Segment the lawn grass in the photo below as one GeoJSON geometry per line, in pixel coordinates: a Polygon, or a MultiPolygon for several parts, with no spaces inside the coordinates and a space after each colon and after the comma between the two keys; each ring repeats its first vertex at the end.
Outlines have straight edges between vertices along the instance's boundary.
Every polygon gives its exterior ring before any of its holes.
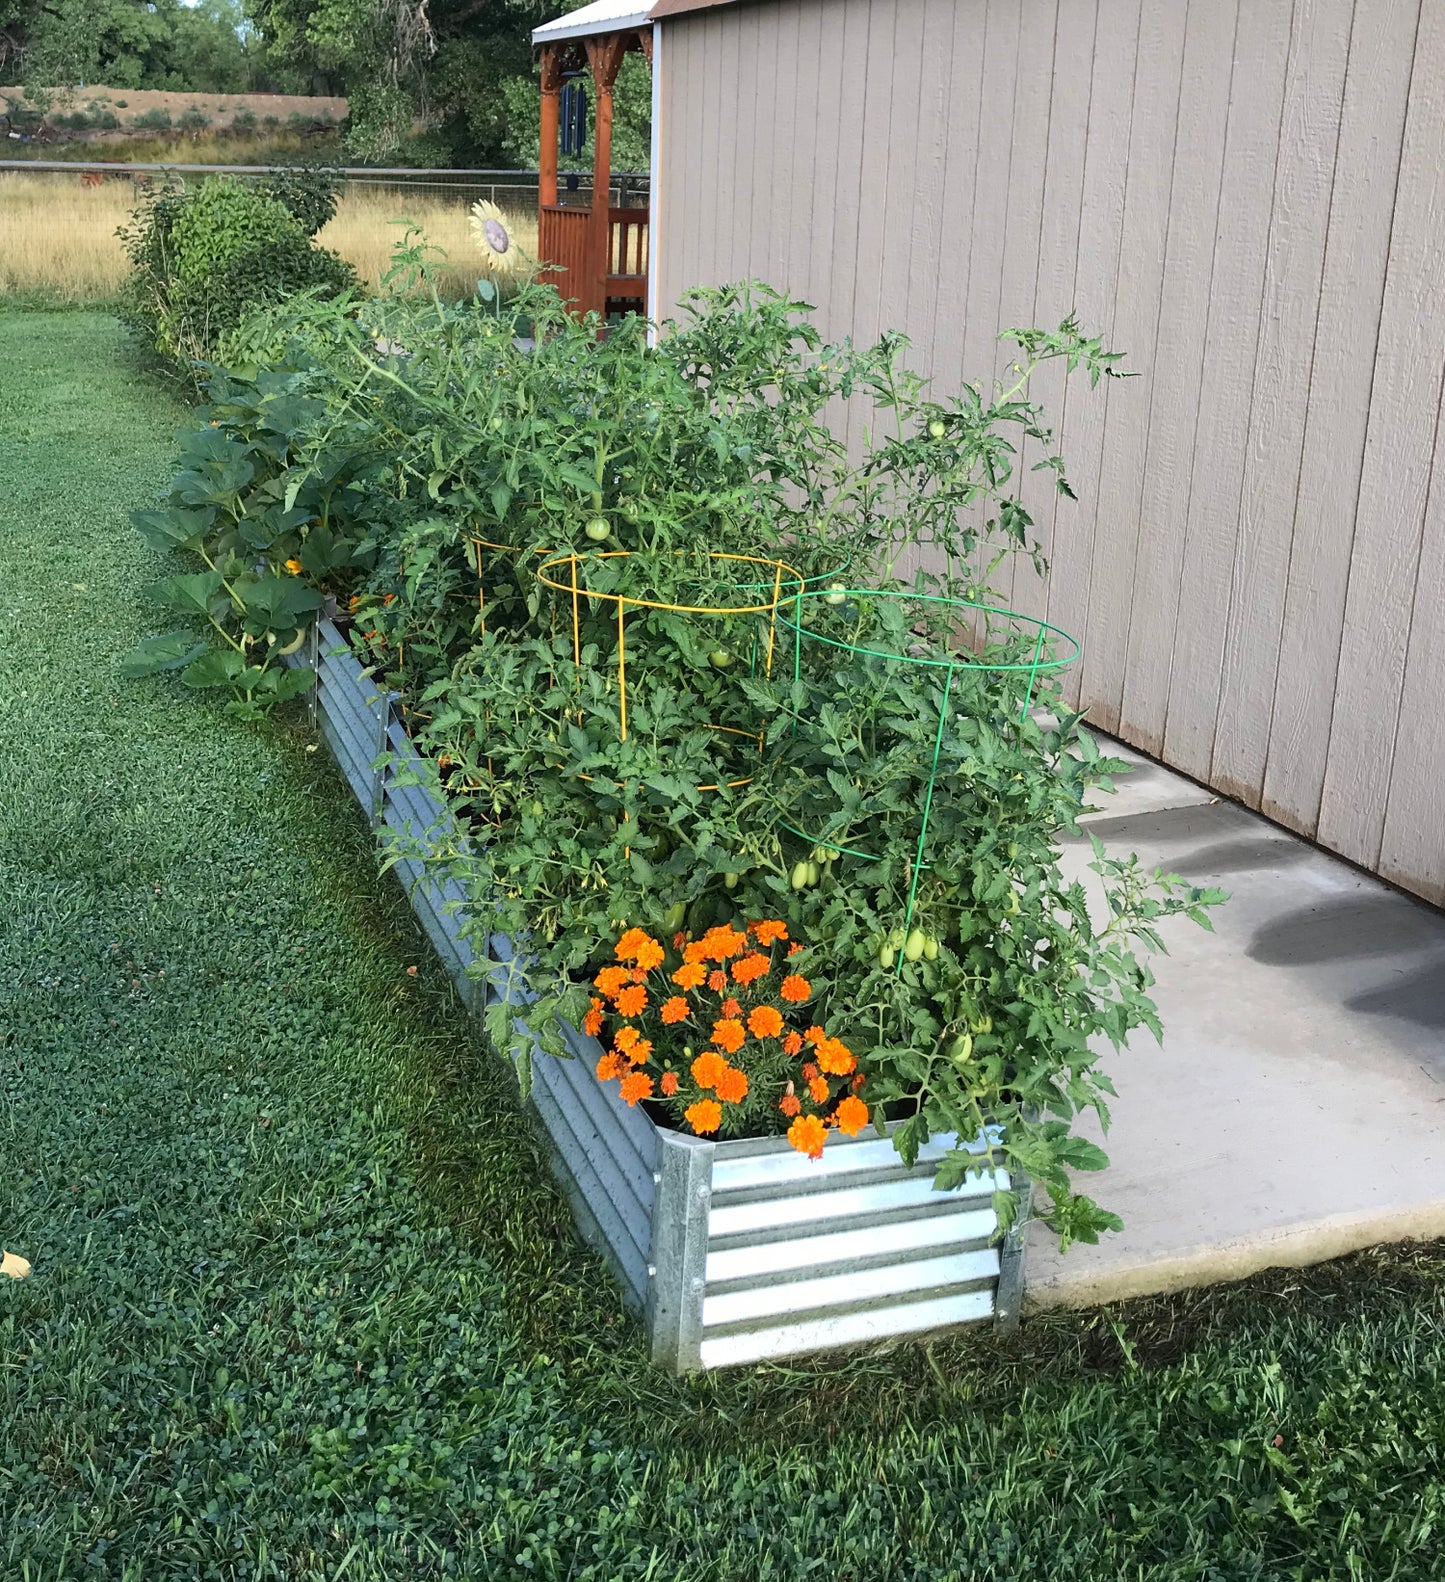
{"type": "Polygon", "coordinates": [[[131,372],[113,320],[80,313],[0,316],[0,1094],[0,1243],[34,1261],[30,1280],[0,1283],[0,1580],[272,1578],[367,1582],[424,1577],[856,1582],[1436,1578],[1445,1521],[1445,1247],[1410,1248],[1092,1315],[1035,1319],[1008,1348],[985,1333],[879,1356],[672,1381],[651,1371],[602,1267],[579,1248],[511,1101],[508,1080],[467,1023],[392,882],[375,877],[368,836],[336,776],[298,722],[240,725],[169,679],[121,683],[115,662],[154,623],[139,590],[160,571],[125,522],[164,483],[179,406],[131,372]]]}

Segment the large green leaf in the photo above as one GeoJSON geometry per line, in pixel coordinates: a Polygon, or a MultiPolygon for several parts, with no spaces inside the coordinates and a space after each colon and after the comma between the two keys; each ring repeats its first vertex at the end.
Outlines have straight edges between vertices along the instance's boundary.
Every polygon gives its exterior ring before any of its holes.
{"type": "Polygon", "coordinates": [[[148,547],[158,552],[166,552],[173,549],[195,547],[213,523],[215,514],[213,507],[191,510],[168,506],[133,512],[131,520],[148,547]]]}
{"type": "Polygon", "coordinates": [[[181,472],[172,484],[172,495],[188,505],[219,504],[228,501],[243,490],[255,477],[254,463],[242,453],[224,461],[211,463],[181,472]]]}
{"type": "Polygon", "coordinates": [[[162,671],[180,668],[188,664],[206,651],[206,645],[196,641],[192,633],[184,630],[147,638],[120,662],[120,674],[127,679],[136,679],[162,671]]]}
{"type": "Polygon", "coordinates": [[[157,602],[171,608],[207,614],[214,599],[221,588],[223,580],[219,572],[208,571],[174,576],[149,585],[145,591],[147,596],[157,602]]]}
{"type": "Polygon", "coordinates": [[[245,587],[242,593],[247,617],[271,630],[281,631],[295,629],[322,606],[322,595],[296,578],[267,576],[245,587]]]}
{"type": "Polygon", "coordinates": [[[301,546],[299,557],[305,571],[313,577],[323,578],[329,573],[343,568],[352,563],[352,544],[323,524],[313,528],[301,546]]]}
{"type": "Polygon", "coordinates": [[[187,685],[197,688],[204,688],[233,685],[247,668],[241,655],[230,649],[214,649],[208,651],[188,665],[182,674],[182,679],[187,685]]]}

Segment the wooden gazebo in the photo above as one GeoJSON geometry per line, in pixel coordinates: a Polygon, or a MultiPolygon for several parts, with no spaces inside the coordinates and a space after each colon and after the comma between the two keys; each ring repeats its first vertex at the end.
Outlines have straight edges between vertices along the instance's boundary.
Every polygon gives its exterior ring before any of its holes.
{"type": "Polygon", "coordinates": [[[540,278],[555,284],[580,315],[593,310],[603,315],[647,311],[649,210],[611,205],[611,160],[613,87],[624,56],[630,51],[640,51],[651,66],[653,30],[637,0],[599,0],[534,31],[533,37],[540,49],[542,86],[540,135],[539,253],[544,266],[540,278]],[[591,79],[594,152],[591,204],[559,203],[558,176],[561,94],[566,79],[579,76],[591,79]]]}

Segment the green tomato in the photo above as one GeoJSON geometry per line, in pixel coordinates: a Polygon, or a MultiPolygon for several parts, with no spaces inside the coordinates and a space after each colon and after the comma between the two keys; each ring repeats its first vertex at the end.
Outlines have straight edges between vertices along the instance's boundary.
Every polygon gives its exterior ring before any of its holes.
{"type": "Polygon", "coordinates": [[[928,434],[935,441],[943,439],[947,431],[946,425],[942,420],[935,418],[928,423],[928,434]]]}
{"type": "Polygon", "coordinates": [[[681,901],[666,909],[663,920],[665,932],[669,935],[675,934],[682,928],[686,914],[686,905],[681,901]]]}
{"type": "Polygon", "coordinates": [[[586,537],[593,542],[601,542],[607,539],[611,531],[610,525],[603,517],[595,517],[586,523],[584,530],[586,537]]]}
{"type": "Polygon", "coordinates": [[[889,970],[894,967],[897,955],[896,949],[886,944],[879,950],[878,957],[879,965],[885,970],[889,970]]]}
{"type": "Polygon", "coordinates": [[[915,928],[908,934],[904,947],[904,954],[905,960],[911,963],[917,962],[923,955],[926,941],[926,937],[921,929],[915,928]]]}
{"type": "Polygon", "coordinates": [[[818,862],[809,859],[807,863],[807,882],[809,886],[815,886],[819,883],[821,876],[821,869],[818,862]]]}
{"type": "Polygon", "coordinates": [[[930,935],[925,938],[923,950],[924,958],[929,961],[935,961],[938,957],[940,949],[940,942],[934,937],[930,935]]]}
{"type": "Polygon", "coordinates": [[[721,671],[729,669],[734,664],[734,656],[727,649],[719,648],[710,652],[708,656],[710,665],[714,668],[721,671]]]}
{"type": "Polygon", "coordinates": [[[801,860],[794,865],[791,872],[790,879],[791,888],[797,892],[807,887],[809,865],[806,860],[801,860]]]}
{"type": "Polygon", "coordinates": [[[965,1033],[953,1039],[948,1052],[948,1057],[954,1065],[961,1068],[969,1062],[972,1054],[973,1040],[969,1034],[965,1033]]]}
{"type": "Polygon", "coordinates": [[[723,875],[724,888],[730,891],[735,889],[739,879],[738,873],[734,872],[728,872],[723,875]]]}
{"type": "Polygon", "coordinates": [[[905,934],[903,928],[894,928],[890,933],[888,937],[888,945],[896,950],[902,948],[905,942],[905,934]]]}
{"type": "Polygon", "coordinates": [[[846,586],[841,583],[831,583],[824,597],[824,602],[831,606],[839,606],[846,602],[847,593],[846,586]]]}

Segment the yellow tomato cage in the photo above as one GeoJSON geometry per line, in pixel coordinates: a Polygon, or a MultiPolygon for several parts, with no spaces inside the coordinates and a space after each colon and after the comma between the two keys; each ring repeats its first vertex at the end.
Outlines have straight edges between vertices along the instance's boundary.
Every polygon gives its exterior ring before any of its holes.
{"type": "MultiPolygon", "coordinates": [[[[596,590],[583,585],[578,568],[590,561],[628,560],[636,557],[632,550],[602,551],[585,557],[574,551],[552,556],[539,567],[535,576],[543,585],[570,598],[575,662],[581,664],[581,605],[584,598],[613,604],[616,612],[619,725],[621,741],[628,740],[626,618],[628,611],[648,610],[713,618],[759,615],[768,617],[763,659],[765,675],[770,676],[776,644],[776,624],[779,610],[806,586],[801,572],[780,560],[721,551],[707,551],[707,561],[751,568],[761,580],[736,586],[765,589],[772,585],[766,596],[739,603],[720,605],[681,604],[610,590],[596,590]]],[[[762,748],[763,735],[716,723],[707,727],[719,733],[743,736],[762,748]]],[[[725,782],[729,789],[750,784],[751,776],[725,782]]],[[[717,791],[723,782],[698,786],[699,791],[717,791]]],[[[690,552],[679,550],[671,552],[679,557],[690,552]]]]}

